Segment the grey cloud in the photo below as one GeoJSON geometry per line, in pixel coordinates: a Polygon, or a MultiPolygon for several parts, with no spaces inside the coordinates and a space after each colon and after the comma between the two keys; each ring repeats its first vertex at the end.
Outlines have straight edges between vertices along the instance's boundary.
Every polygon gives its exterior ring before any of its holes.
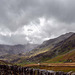
{"type": "Polygon", "coordinates": [[[48,19],[51,18],[56,18],[57,20],[69,23],[71,23],[75,21],[75,15],[74,17],[75,9],[74,11],[75,5],[75,1],[73,0],[65,0],[67,1],[63,0],[6,0],[8,1],[4,0],[0,0],[0,18],[1,22],[0,23],[4,24],[5,25],[11,30],[16,30],[16,28],[21,27],[23,25],[28,24],[32,21],[38,19],[40,17],[44,17],[48,19]]]}
{"type": "MultiPolygon", "coordinates": [[[[30,39],[30,42],[32,42],[32,41],[37,43],[40,42],[39,43],[43,41],[43,39],[47,38],[48,37],[61,35],[59,34],[71,31],[75,31],[75,24],[74,26],[75,22],[75,1],[73,0],[0,0],[0,28],[2,33],[6,33],[6,34],[10,33],[11,35],[11,37],[6,35],[7,36],[5,36],[1,34],[0,35],[0,39],[1,43],[3,39],[3,43],[4,43],[19,44],[17,43],[23,44],[29,42],[26,38],[26,37],[30,39]],[[31,24],[31,22],[35,24],[35,25],[38,29],[39,31],[40,29],[40,33],[38,33],[38,31],[31,35],[27,36],[25,32],[25,34],[20,33],[22,34],[16,34],[15,36],[15,32],[23,32],[20,30],[24,27],[23,26],[27,25],[27,26],[31,24]],[[44,23],[46,24],[42,27],[40,24],[40,22],[39,18],[42,18],[43,17],[47,20],[55,19],[56,20],[58,25],[55,28],[55,22],[52,27],[50,24],[44,23]],[[38,28],[39,25],[41,29],[38,28]],[[42,41],[39,41],[40,39],[42,41]],[[36,36],[33,36],[34,35],[36,36]]],[[[31,28],[27,30],[30,32],[32,32],[35,31],[31,28]]]]}
{"type": "Polygon", "coordinates": [[[0,35],[0,38],[1,42],[0,43],[3,44],[7,44],[11,45],[18,44],[27,44],[28,42],[26,38],[25,40],[25,35],[21,34],[19,35],[11,35],[11,37],[7,35],[5,37],[4,35],[0,35]]]}

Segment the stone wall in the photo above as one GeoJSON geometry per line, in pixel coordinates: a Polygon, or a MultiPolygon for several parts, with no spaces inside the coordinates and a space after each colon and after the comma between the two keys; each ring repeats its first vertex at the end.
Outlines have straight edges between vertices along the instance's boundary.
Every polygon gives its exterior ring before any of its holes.
{"type": "Polygon", "coordinates": [[[0,65],[0,75],[75,75],[75,73],[72,73],[72,71],[67,73],[65,73],[60,71],[54,72],[56,71],[44,70],[38,69],[34,69],[27,67],[13,66],[4,65],[0,65]]]}

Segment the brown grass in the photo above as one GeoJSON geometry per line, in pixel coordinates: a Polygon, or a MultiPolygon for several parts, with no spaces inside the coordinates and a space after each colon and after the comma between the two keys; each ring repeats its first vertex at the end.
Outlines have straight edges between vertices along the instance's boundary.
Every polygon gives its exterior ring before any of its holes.
{"type": "Polygon", "coordinates": [[[60,71],[68,72],[71,71],[75,71],[75,63],[49,63],[51,64],[47,63],[42,63],[44,64],[35,64],[26,65],[24,66],[28,67],[36,68],[49,70],[60,71]]]}

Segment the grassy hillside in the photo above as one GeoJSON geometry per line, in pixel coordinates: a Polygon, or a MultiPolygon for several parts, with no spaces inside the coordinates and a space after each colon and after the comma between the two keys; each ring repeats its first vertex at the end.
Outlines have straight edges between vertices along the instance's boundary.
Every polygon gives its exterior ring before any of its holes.
{"type": "Polygon", "coordinates": [[[58,63],[63,62],[61,63],[66,62],[75,62],[75,50],[71,51],[65,54],[61,55],[58,56],[50,60],[46,61],[48,63],[58,63]]]}
{"type": "Polygon", "coordinates": [[[14,65],[12,64],[2,60],[0,60],[0,65],[14,65]]]}

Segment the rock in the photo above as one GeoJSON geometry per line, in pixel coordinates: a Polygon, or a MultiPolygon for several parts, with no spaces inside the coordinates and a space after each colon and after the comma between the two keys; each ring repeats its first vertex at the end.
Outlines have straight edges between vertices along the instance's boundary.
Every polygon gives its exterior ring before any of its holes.
{"type": "Polygon", "coordinates": [[[57,75],[63,75],[65,73],[61,71],[57,71],[56,74],[57,75]]]}
{"type": "Polygon", "coordinates": [[[48,75],[56,75],[56,72],[51,70],[48,70],[48,75]]]}
{"type": "Polygon", "coordinates": [[[72,71],[71,71],[66,74],[70,75],[74,72],[72,71]]]}

